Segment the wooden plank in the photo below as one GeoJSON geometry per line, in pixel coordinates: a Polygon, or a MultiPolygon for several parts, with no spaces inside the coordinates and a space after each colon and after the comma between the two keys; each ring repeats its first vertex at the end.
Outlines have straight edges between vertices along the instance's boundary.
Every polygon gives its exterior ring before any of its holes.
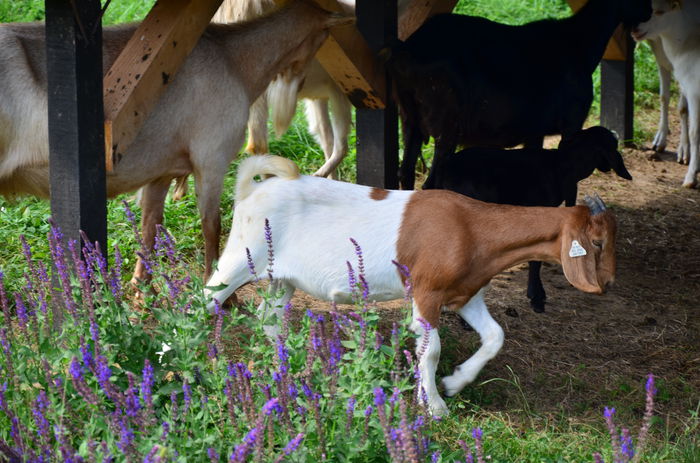
{"type": "MultiPolygon", "coordinates": [[[[329,37],[320,48],[316,55],[318,60],[356,107],[377,109],[384,108],[387,94],[383,75],[383,68],[377,60],[376,53],[372,51],[365,37],[360,33],[355,25],[347,25],[332,28],[329,37]]],[[[318,5],[330,11],[344,12],[343,7],[335,0],[314,0],[318,5]]]]}
{"type": "MultiPolygon", "coordinates": [[[[621,24],[615,31],[611,39],[608,44],[604,54],[603,59],[608,60],[624,60],[627,55],[627,41],[625,38],[627,34],[621,24]]],[[[582,8],[586,4],[588,0],[567,0],[567,2],[573,11],[576,12],[582,8]]]]}
{"type": "Polygon", "coordinates": [[[623,141],[627,143],[633,139],[634,86],[634,60],[633,56],[634,44],[628,34],[626,47],[627,53],[624,60],[608,60],[604,59],[601,63],[601,125],[617,132],[623,141]]]}
{"type": "Polygon", "coordinates": [[[83,230],[91,241],[98,241],[105,256],[107,255],[107,215],[103,134],[102,73],[102,48],[101,9],[100,0],[45,0],[46,53],[47,59],[49,151],[51,210],[53,218],[62,231],[66,240],[75,240],[80,243],[79,231],[83,230]]]}
{"type": "Polygon", "coordinates": [[[158,0],[105,76],[104,83],[105,150],[108,171],[121,159],[130,143],[134,140],[147,116],[161,94],[173,80],[178,69],[194,47],[222,0],[158,0]]]}
{"type": "Polygon", "coordinates": [[[459,0],[413,0],[404,10],[399,17],[398,36],[400,40],[405,40],[419,27],[424,23],[426,19],[436,14],[443,13],[447,13],[452,11],[459,0]]]}
{"type": "MultiPolygon", "coordinates": [[[[388,100],[382,109],[357,108],[356,113],[357,160],[357,183],[378,187],[394,189],[398,188],[398,122],[397,109],[393,100],[388,100]]],[[[356,4],[357,26],[375,54],[397,37],[397,19],[396,0],[358,0],[356,4]]],[[[382,72],[380,76],[388,92],[391,92],[391,83],[387,72],[382,72]]]]}

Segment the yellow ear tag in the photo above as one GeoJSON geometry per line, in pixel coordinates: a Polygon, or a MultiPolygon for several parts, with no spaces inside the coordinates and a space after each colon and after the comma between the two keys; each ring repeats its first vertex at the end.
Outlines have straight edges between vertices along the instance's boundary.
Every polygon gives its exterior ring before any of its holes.
{"type": "Polygon", "coordinates": [[[577,240],[573,240],[571,246],[569,253],[570,258],[571,257],[577,257],[584,256],[588,253],[586,251],[580,244],[577,240]]]}

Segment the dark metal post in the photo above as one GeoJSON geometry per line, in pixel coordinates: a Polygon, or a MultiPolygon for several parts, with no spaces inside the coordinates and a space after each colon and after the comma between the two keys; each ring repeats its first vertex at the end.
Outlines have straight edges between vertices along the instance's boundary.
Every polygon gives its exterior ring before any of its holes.
{"type": "MultiPolygon", "coordinates": [[[[385,72],[386,84],[386,108],[381,110],[361,108],[356,108],[357,164],[357,183],[378,187],[394,189],[398,188],[398,124],[397,109],[391,97],[391,81],[385,72]]],[[[398,24],[397,17],[397,0],[357,0],[356,5],[357,27],[375,53],[391,42],[397,35],[398,24]]]]}
{"type": "Polygon", "coordinates": [[[51,207],[52,216],[67,239],[79,240],[79,231],[83,230],[91,241],[98,241],[106,257],[107,233],[107,216],[105,174],[103,93],[101,6],[99,0],[45,0],[46,16],[46,43],[48,91],[51,207]]]}
{"type": "Polygon", "coordinates": [[[626,142],[632,140],[633,136],[634,78],[634,42],[629,33],[624,34],[625,40],[625,61],[611,60],[603,60],[601,64],[601,125],[615,131],[626,142]]]}

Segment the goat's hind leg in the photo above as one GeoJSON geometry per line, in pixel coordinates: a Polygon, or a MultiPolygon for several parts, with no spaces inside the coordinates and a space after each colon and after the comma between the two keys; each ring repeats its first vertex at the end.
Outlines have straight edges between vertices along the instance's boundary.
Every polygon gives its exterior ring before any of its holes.
{"type": "MultiPolygon", "coordinates": [[[[163,222],[163,216],[164,204],[171,182],[171,178],[162,178],[148,184],[142,188],[140,202],[142,209],[141,231],[143,247],[141,251],[146,258],[151,259],[150,255],[152,251],[157,230],[156,227],[163,222]]],[[[150,280],[146,265],[143,260],[139,255],[131,282],[134,284],[150,280]]]]}
{"type": "Polygon", "coordinates": [[[700,165],[699,153],[700,149],[700,98],[693,95],[686,95],[688,102],[688,130],[690,154],[689,158],[688,169],[683,184],[685,188],[695,188],[697,185],[697,176],[700,165]]]}
{"type": "Polygon", "coordinates": [[[480,334],[482,344],[475,354],[462,364],[456,367],[454,373],[450,376],[443,378],[442,382],[447,396],[453,396],[462,390],[464,386],[472,382],[486,363],[500,351],[504,340],[504,333],[502,329],[491,316],[484,301],[486,286],[478,291],[468,303],[459,310],[459,315],[480,334]]]}
{"type": "MultiPolygon", "coordinates": [[[[426,324],[419,321],[419,318],[422,318],[418,303],[414,299],[413,308],[413,319],[410,326],[411,330],[420,337],[416,340],[416,352],[420,376],[420,383],[415,386],[421,388],[419,392],[419,396],[425,403],[432,414],[440,416],[448,413],[447,405],[438,393],[435,377],[441,351],[440,338],[436,326],[431,325],[427,333],[425,330],[426,324]]],[[[426,301],[421,300],[425,305],[426,301]]]]}

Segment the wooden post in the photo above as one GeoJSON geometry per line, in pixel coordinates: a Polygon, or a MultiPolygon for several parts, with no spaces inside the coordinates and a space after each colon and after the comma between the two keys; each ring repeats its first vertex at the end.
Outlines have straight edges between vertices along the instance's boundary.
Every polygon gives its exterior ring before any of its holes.
{"type": "Polygon", "coordinates": [[[633,124],[634,100],[634,58],[633,53],[635,44],[626,30],[623,54],[624,52],[624,60],[617,60],[603,59],[601,63],[601,112],[600,117],[601,125],[616,132],[624,142],[629,142],[634,137],[633,124]]]}
{"type": "Polygon", "coordinates": [[[101,6],[99,0],[45,0],[46,22],[46,44],[48,91],[51,214],[67,240],[76,240],[80,243],[79,231],[83,230],[91,241],[98,241],[105,256],[107,241],[107,220],[102,89],[102,45],[101,6]]]}
{"type": "MultiPolygon", "coordinates": [[[[357,159],[357,183],[378,187],[394,189],[398,188],[398,125],[397,108],[391,97],[391,83],[386,72],[382,72],[386,84],[386,104],[384,109],[376,109],[356,108],[357,159]]],[[[397,37],[397,0],[357,0],[356,5],[357,27],[365,38],[373,52],[376,53],[393,39],[397,37]]]]}

